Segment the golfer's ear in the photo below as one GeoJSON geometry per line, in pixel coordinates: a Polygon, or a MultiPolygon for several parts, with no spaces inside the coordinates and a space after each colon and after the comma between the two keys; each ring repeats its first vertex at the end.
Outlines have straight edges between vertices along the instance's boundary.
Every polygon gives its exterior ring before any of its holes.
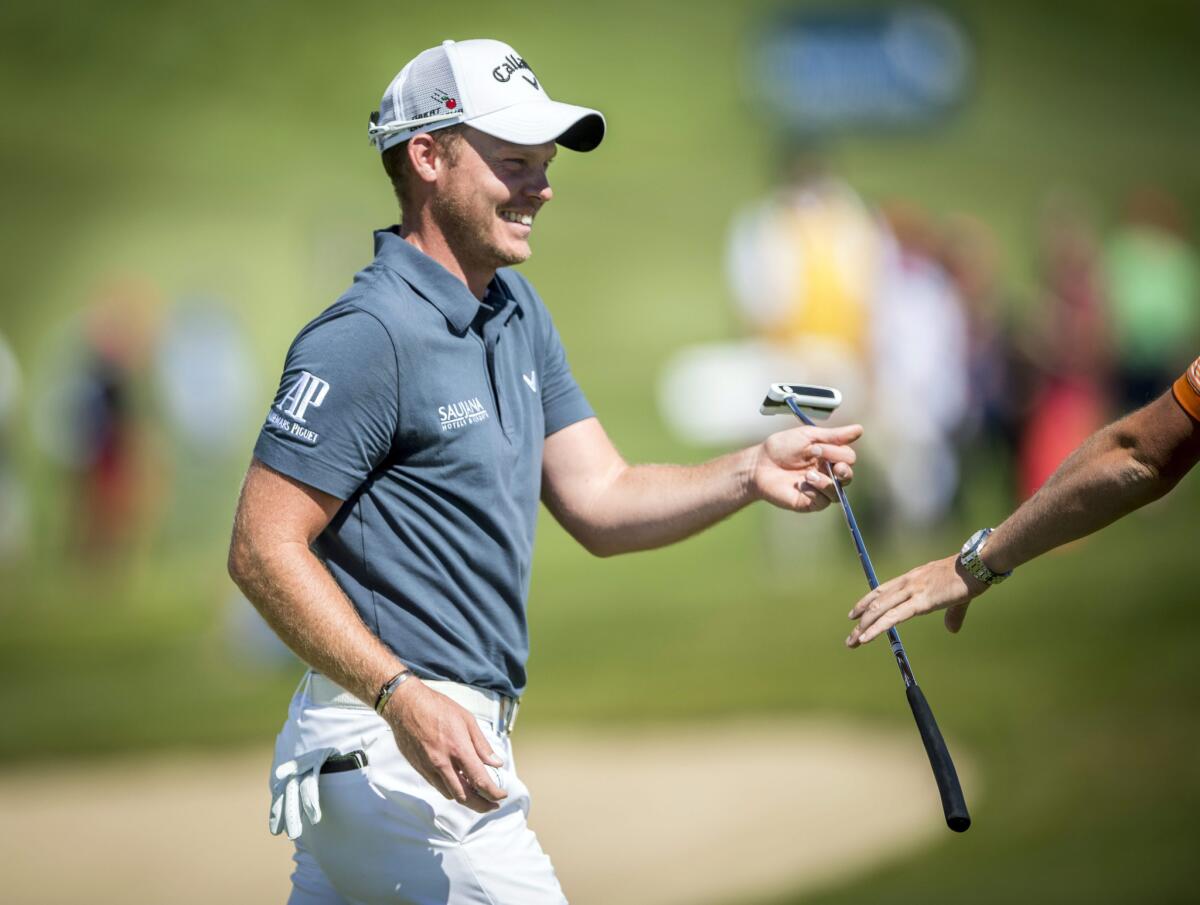
{"type": "Polygon", "coordinates": [[[416,178],[425,183],[431,183],[436,180],[437,172],[436,166],[440,151],[432,135],[425,133],[419,133],[408,140],[406,151],[408,158],[409,169],[416,178]]]}

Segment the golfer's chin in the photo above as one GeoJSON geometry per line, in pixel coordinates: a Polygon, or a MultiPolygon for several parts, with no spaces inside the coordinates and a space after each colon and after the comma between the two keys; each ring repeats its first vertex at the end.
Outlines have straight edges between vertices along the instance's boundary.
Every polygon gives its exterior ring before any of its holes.
{"type": "Polygon", "coordinates": [[[527,240],[509,237],[504,241],[498,242],[494,248],[498,262],[497,266],[515,266],[524,262],[532,255],[532,250],[527,240]]]}

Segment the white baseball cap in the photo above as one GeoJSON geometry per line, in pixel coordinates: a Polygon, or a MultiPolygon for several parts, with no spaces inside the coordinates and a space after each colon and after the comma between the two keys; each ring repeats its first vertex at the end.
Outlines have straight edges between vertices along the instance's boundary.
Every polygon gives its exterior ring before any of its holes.
{"type": "Polygon", "coordinates": [[[571,150],[588,151],[598,146],[605,132],[605,120],[598,111],[551,100],[527,62],[510,46],[496,40],[478,39],[457,42],[448,40],[419,54],[402,69],[385,91],[379,111],[372,114],[368,132],[371,142],[382,152],[418,134],[462,123],[513,144],[534,145],[553,141],[571,150]]]}

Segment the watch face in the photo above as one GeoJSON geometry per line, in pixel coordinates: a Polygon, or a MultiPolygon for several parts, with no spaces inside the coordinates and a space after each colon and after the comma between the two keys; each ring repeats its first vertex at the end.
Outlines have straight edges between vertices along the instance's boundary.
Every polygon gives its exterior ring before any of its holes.
{"type": "Polygon", "coordinates": [[[989,529],[980,529],[970,536],[961,549],[961,553],[964,555],[974,550],[986,534],[989,529]]]}

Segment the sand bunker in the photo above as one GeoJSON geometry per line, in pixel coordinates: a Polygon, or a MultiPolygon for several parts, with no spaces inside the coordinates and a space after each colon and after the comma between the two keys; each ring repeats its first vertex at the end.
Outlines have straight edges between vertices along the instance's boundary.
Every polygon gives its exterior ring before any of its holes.
{"type": "MultiPolygon", "coordinates": [[[[519,771],[534,794],[531,819],[573,905],[706,905],[741,902],[833,884],[868,865],[901,857],[947,834],[927,760],[914,729],[883,732],[847,722],[786,720],[566,734],[516,732],[514,739],[519,771]]],[[[285,903],[292,846],[266,832],[268,749],[10,771],[0,782],[0,850],[4,851],[4,900],[22,905],[171,903],[175,905],[285,903]]],[[[953,747],[972,804],[972,773],[960,746],[953,747]]]]}

